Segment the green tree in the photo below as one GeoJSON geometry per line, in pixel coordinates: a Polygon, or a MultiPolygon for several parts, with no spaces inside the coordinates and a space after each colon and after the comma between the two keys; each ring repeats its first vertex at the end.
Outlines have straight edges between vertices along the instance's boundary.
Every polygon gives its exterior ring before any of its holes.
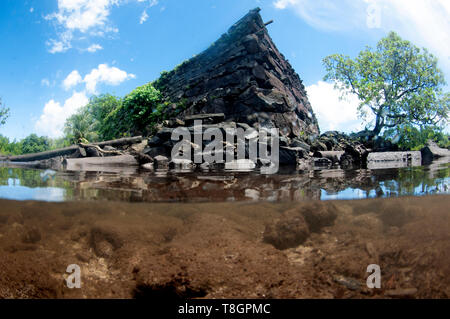
{"type": "Polygon", "coordinates": [[[10,142],[9,138],[2,135],[0,135],[0,154],[3,155],[20,155],[22,152],[22,146],[21,142],[16,142],[15,140],[11,142],[10,142]]]}
{"type": "Polygon", "coordinates": [[[93,142],[98,140],[98,134],[95,130],[95,122],[93,117],[85,107],[78,111],[78,112],[67,119],[65,124],[64,131],[67,139],[71,141],[71,143],[76,144],[81,141],[86,142],[88,141],[93,142]]]}
{"type": "Polygon", "coordinates": [[[108,94],[103,95],[97,96],[92,97],[89,104],[86,107],[88,112],[92,115],[94,120],[93,125],[94,130],[98,132],[99,139],[104,140],[110,140],[119,137],[121,132],[120,129],[123,125],[119,122],[114,120],[114,117],[109,116],[122,106],[122,99],[118,97],[108,94]]]}
{"type": "Polygon", "coordinates": [[[50,139],[50,149],[58,149],[67,147],[72,145],[72,141],[65,136],[63,137],[54,139],[50,139]]]}
{"type": "Polygon", "coordinates": [[[4,125],[10,114],[10,109],[3,105],[2,102],[1,97],[0,99],[0,125],[4,125]]]}
{"type": "Polygon", "coordinates": [[[50,142],[48,138],[43,136],[39,137],[35,134],[32,134],[27,137],[21,141],[21,146],[22,154],[25,154],[42,152],[46,151],[50,149],[50,142]]]}
{"type": "Polygon", "coordinates": [[[121,120],[117,119],[114,115],[117,110],[121,108],[122,100],[119,98],[109,94],[105,94],[103,95],[91,97],[90,101],[86,106],[82,108],[75,114],[66,120],[64,132],[65,132],[65,139],[73,143],[78,143],[80,139],[83,140],[87,140],[92,142],[100,140],[107,140],[119,137],[121,132],[125,127],[121,120]]]}
{"type": "Polygon", "coordinates": [[[384,138],[391,138],[401,149],[406,150],[421,150],[425,145],[428,140],[432,140],[436,142],[440,147],[444,148],[448,148],[450,145],[449,136],[443,133],[440,127],[426,126],[419,128],[411,125],[405,124],[392,129],[388,129],[384,131],[384,138]]]}
{"type": "Polygon", "coordinates": [[[160,113],[162,106],[162,97],[160,91],[155,88],[151,83],[147,84],[137,88],[130,93],[124,98],[122,108],[118,113],[122,113],[120,117],[123,118],[133,133],[144,133],[149,130],[149,126],[153,126],[159,119],[160,113]]]}
{"type": "Polygon", "coordinates": [[[372,112],[375,119],[368,137],[372,138],[379,135],[382,130],[406,125],[435,127],[439,125],[445,125],[448,118],[449,104],[449,94],[442,91],[445,81],[443,73],[437,66],[437,59],[425,49],[419,49],[411,43],[402,39],[392,31],[388,36],[380,40],[375,50],[369,47],[362,51],[354,60],[347,56],[337,54],[326,57],[324,63],[327,73],[324,79],[334,81],[336,86],[344,94],[353,93],[359,98],[360,104],[358,109],[360,118],[366,119],[367,111],[372,112]]]}
{"type": "Polygon", "coordinates": [[[150,132],[156,123],[160,122],[162,118],[162,111],[166,104],[162,103],[162,99],[160,91],[155,89],[153,85],[150,83],[137,88],[123,98],[119,98],[110,94],[106,94],[92,97],[89,103],[66,121],[65,126],[65,139],[77,144],[80,139],[84,139],[89,141],[108,140],[136,134],[146,134],[150,132]]]}

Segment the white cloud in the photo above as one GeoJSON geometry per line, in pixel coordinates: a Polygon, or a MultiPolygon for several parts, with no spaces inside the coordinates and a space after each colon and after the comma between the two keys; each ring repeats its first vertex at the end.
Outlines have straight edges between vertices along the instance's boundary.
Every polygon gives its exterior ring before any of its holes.
{"type": "Polygon", "coordinates": [[[47,20],[54,21],[59,30],[57,39],[51,39],[47,41],[50,53],[60,53],[72,48],[72,41],[76,39],[79,34],[84,38],[87,36],[103,36],[107,33],[112,32],[117,32],[118,30],[110,25],[108,19],[111,9],[115,5],[119,5],[120,0],[58,0],[58,11],[48,15],[45,17],[47,20]]]}
{"type": "Polygon", "coordinates": [[[64,90],[68,90],[82,82],[82,78],[78,71],[76,70],[74,70],[65,78],[63,82],[63,87],[66,89],[64,90]]]}
{"type": "Polygon", "coordinates": [[[86,51],[91,52],[89,53],[93,53],[95,52],[103,49],[103,47],[101,45],[97,44],[93,44],[87,48],[86,51]]]}
{"type": "Polygon", "coordinates": [[[348,29],[355,26],[365,19],[365,14],[360,14],[360,12],[365,10],[366,5],[363,0],[341,0],[337,1],[323,0],[276,0],[273,5],[278,9],[293,9],[301,18],[314,27],[321,29],[332,30],[348,29]]]}
{"type": "Polygon", "coordinates": [[[41,86],[51,87],[49,86],[51,85],[49,80],[46,78],[45,78],[41,80],[41,86]]]}
{"type": "MultiPolygon", "coordinates": [[[[85,89],[79,92],[75,91],[72,96],[65,101],[63,105],[59,102],[52,99],[45,104],[42,115],[40,116],[35,125],[36,130],[39,134],[46,135],[50,137],[60,137],[63,133],[64,124],[67,118],[74,114],[77,110],[86,105],[89,101],[87,94],[97,94],[97,85],[102,83],[110,85],[118,85],[126,80],[135,78],[135,75],[119,69],[116,67],[110,67],[106,64],[101,64],[96,68],[92,69],[89,74],[85,75],[83,79],[77,70],[72,71],[63,81],[62,86],[67,90],[75,87],[80,84],[85,84],[85,89]]],[[[47,78],[41,81],[41,85],[51,85],[47,78]]]]}
{"type": "Polygon", "coordinates": [[[53,54],[56,53],[61,53],[66,51],[72,47],[71,43],[73,36],[71,32],[65,31],[67,32],[62,32],[59,36],[59,40],[52,39],[48,40],[46,44],[50,47],[49,52],[53,54]]]}
{"type": "Polygon", "coordinates": [[[85,33],[91,29],[96,28],[104,28],[107,22],[111,7],[116,4],[118,4],[118,0],[58,0],[58,12],[49,15],[46,19],[53,19],[68,30],[77,30],[83,33],[85,33]]]}
{"type": "Polygon", "coordinates": [[[149,16],[147,12],[147,9],[152,7],[158,5],[158,0],[138,0],[138,2],[148,2],[148,8],[144,10],[142,14],[141,15],[140,20],[140,24],[142,24],[146,22],[148,20],[149,16]]]}
{"type": "Polygon", "coordinates": [[[147,10],[144,10],[141,16],[140,20],[140,24],[143,24],[148,18],[149,17],[146,11],[147,10]]]}
{"type": "Polygon", "coordinates": [[[417,45],[429,48],[439,59],[446,72],[450,74],[450,32],[450,2],[446,0],[345,0],[338,1],[320,0],[277,0],[273,2],[275,8],[293,10],[306,22],[316,28],[331,31],[349,31],[353,32],[378,27],[387,32],[393,30],[397,32],[403,37],[413,42],[417,45]]]}
{"type": "Polygon", "coordinates": [[[100,64],[97,69],[92,69],[91,72],[84,77],[83,81],[86,85],[86,90],[90,93],[95,94],[97,91],[97,85],[101,83],[112,85],[118,85],[126,80],[135,78],[135,75],[122,70],[116,67],[110,67],[106,64],[100,64]]]}
{"type": "Polygon", "coordinates": [[[66,91],[84,82],[86,91],[91,94],[97,94],[97,85],[102,83],[110,85],[118,85],[127,80],[135,78],[135,75],[122,70],[116,67],[110,67],[106,64],[100,64],[98,67],[93,69],[87,74],[83,78],[77,70],[72,71],[64,80],[62,84],[66,91]]]}
{"type": "Polygon", "coordinates": [[[340,99],[341,95],[340,91],[334,88],[334,84],[321,81],[306,88],[310,102],[318,120],[321,132],[336,130],[349,133],[359,131],[365,128],[361,120],[357,118],[359,101],[355,95],[350,95],[343,99],[340,99]]]}
{"type": "Polygon", "coordinates": [[[74,114],[78,109],[86,105],[89,101],[85,93],[83,92],[74,92],[72,96],[65,101],[64,106],[54,100],[53,99],[46,103],[44,108],[43,113],[35,124],[35,128],[39,134],[45,135],[53,138],[60,137],[63,133],[64,124],[67,118],[74,114]]]}
{"type": "MultiPolygon", "coordinates": [[[[72,48],[72,42],[77,39],[89,37],[102,37],[109,33],[117,33],[119,30],[111,24],[109,17],[113,7],[117,7],[125,3],[128,3],[136,0],[62,0],[58,0],[58,10],[46,16],[45,19],[54,22],[58,31],[57,38],[50,39],[46,42],[50,53],[60,53],[72,48]]],[[[138,0],[136,1],[142,3],[148,3],[147,7],[151,7],[158,4],[158,0],[138,0]]],[[[141,18],[142,24],[148,17],[145,10],[141,18]]]]}

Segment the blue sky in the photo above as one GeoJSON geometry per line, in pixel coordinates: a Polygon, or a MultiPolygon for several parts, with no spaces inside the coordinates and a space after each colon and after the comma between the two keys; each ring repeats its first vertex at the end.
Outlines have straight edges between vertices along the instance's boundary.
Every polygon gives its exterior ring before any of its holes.
{"type": "Polygon", "coordinates": [[[169,70],[181,62],[205,49],[241,17],[256,6],[262,7],[261,13],[265,21],[272,19],[276,22],[267,28],[279,49],[291,63],[304,82],[322,130],[336,129],[348,132],[362,128],[356,116],[356,100],[339,101],[339,95],[331,84],[322,82],[324,71],[321,60],[329,54],[340,53],[354,56],[366,45],[373,45],[391,29],[420,46],[427,46],[440,60],[440,66],[450,81],[450,1],[444,0],[195,0],[187,1],[171,0],[1,0],[0,5],[0,97],[11,110],[11,115],[6,125],[0,128],[0,133],[13,139],[20,139],[32,133],[54,137],[61,136],[64,120],[87,102],[90,95],[108,92],[122,96],[138,86],[156,79],[162,70],[169,70]]]}

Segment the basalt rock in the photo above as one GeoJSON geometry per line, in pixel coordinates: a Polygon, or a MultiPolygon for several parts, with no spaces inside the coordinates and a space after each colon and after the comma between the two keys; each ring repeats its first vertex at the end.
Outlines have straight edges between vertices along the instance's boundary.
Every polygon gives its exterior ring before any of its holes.
{"type": "Polygon", "coordinates": [[[370,152],[365,143],[357,135],[349,135],[335,131],[330,131],[324,133],[318,138],[311,143],[311,150],[314,154],[314,157],[321,159],[329,159],[333,165],[338,163],[344,169],[354,168],[358,167],[365,166],[367,162],[367,157],[370,152]]]}
{"type": "Polygon", "coordinates": [[[169,73],[165,73],[154,84],[162,93],[166,101],[176,104],[165,109],[165,117],[170,119],[170,126],[176,126],[176,119],[189,125],[193,115],[205,114],[205,118],[214,122],[218,117],[211,118],[210,114],[221,114],[221,121],[246,123],[255,128],[278,128],[281,134],[288,137],[316,137],[319,133],[319,127],[302,82],[290,64],[278,50],[272,40],[257,8],[251,11],[234,25],[204,52],[185,62],[169,73]]]}
{"type": "Polygon", "coordinates": [[[450,157],[450,150],[441,148],[434,142],[430,140],[428,140],[426,145],[421,151],[422,156],[422,160],[424,164],[429,164],[435,159],[443,157],[450,157]]]}

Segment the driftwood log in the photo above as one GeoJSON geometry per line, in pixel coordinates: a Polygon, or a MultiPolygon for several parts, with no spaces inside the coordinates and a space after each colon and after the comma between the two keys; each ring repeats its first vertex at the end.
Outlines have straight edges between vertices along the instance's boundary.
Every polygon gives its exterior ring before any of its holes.
{"type": "MultiPolygon", "coordinates": [[[[17,162],[30,162],[50,159],[61,156],[69,156],[73,154],[78,151],[83,152],[83,144],[80,144],[60,149],[54,150],[38,153],[15,156],[1,157],[0,158],[1,161],[17,162]]],[[[137,136],[139,137],[134,137],[118,139],[114,140],[89,144],[85,146],[94,147],[100,149],[105,146],[121,146],[139,143],[142,142],[143,138],[142,136],[137,136]]],[[[115,152],[114,155],[118,155],[116,151],[106,151],[102,150],[102,153],[115,152]]]]}
{"type": "MultiPolygon", "coordinates": [[[[81,149],[93,148],[97,150],[99,154],[103,155],[114,156],[120,155],[124,155],[123,152],[115,150],[107,151],[108,150],[103,150],[100,146],[93,144],[88,144],[80,143],[79,146],[81,146],[81,149]]],[[[86,157],[86,155],[82,156],[85,157],[86,157]]]]}

